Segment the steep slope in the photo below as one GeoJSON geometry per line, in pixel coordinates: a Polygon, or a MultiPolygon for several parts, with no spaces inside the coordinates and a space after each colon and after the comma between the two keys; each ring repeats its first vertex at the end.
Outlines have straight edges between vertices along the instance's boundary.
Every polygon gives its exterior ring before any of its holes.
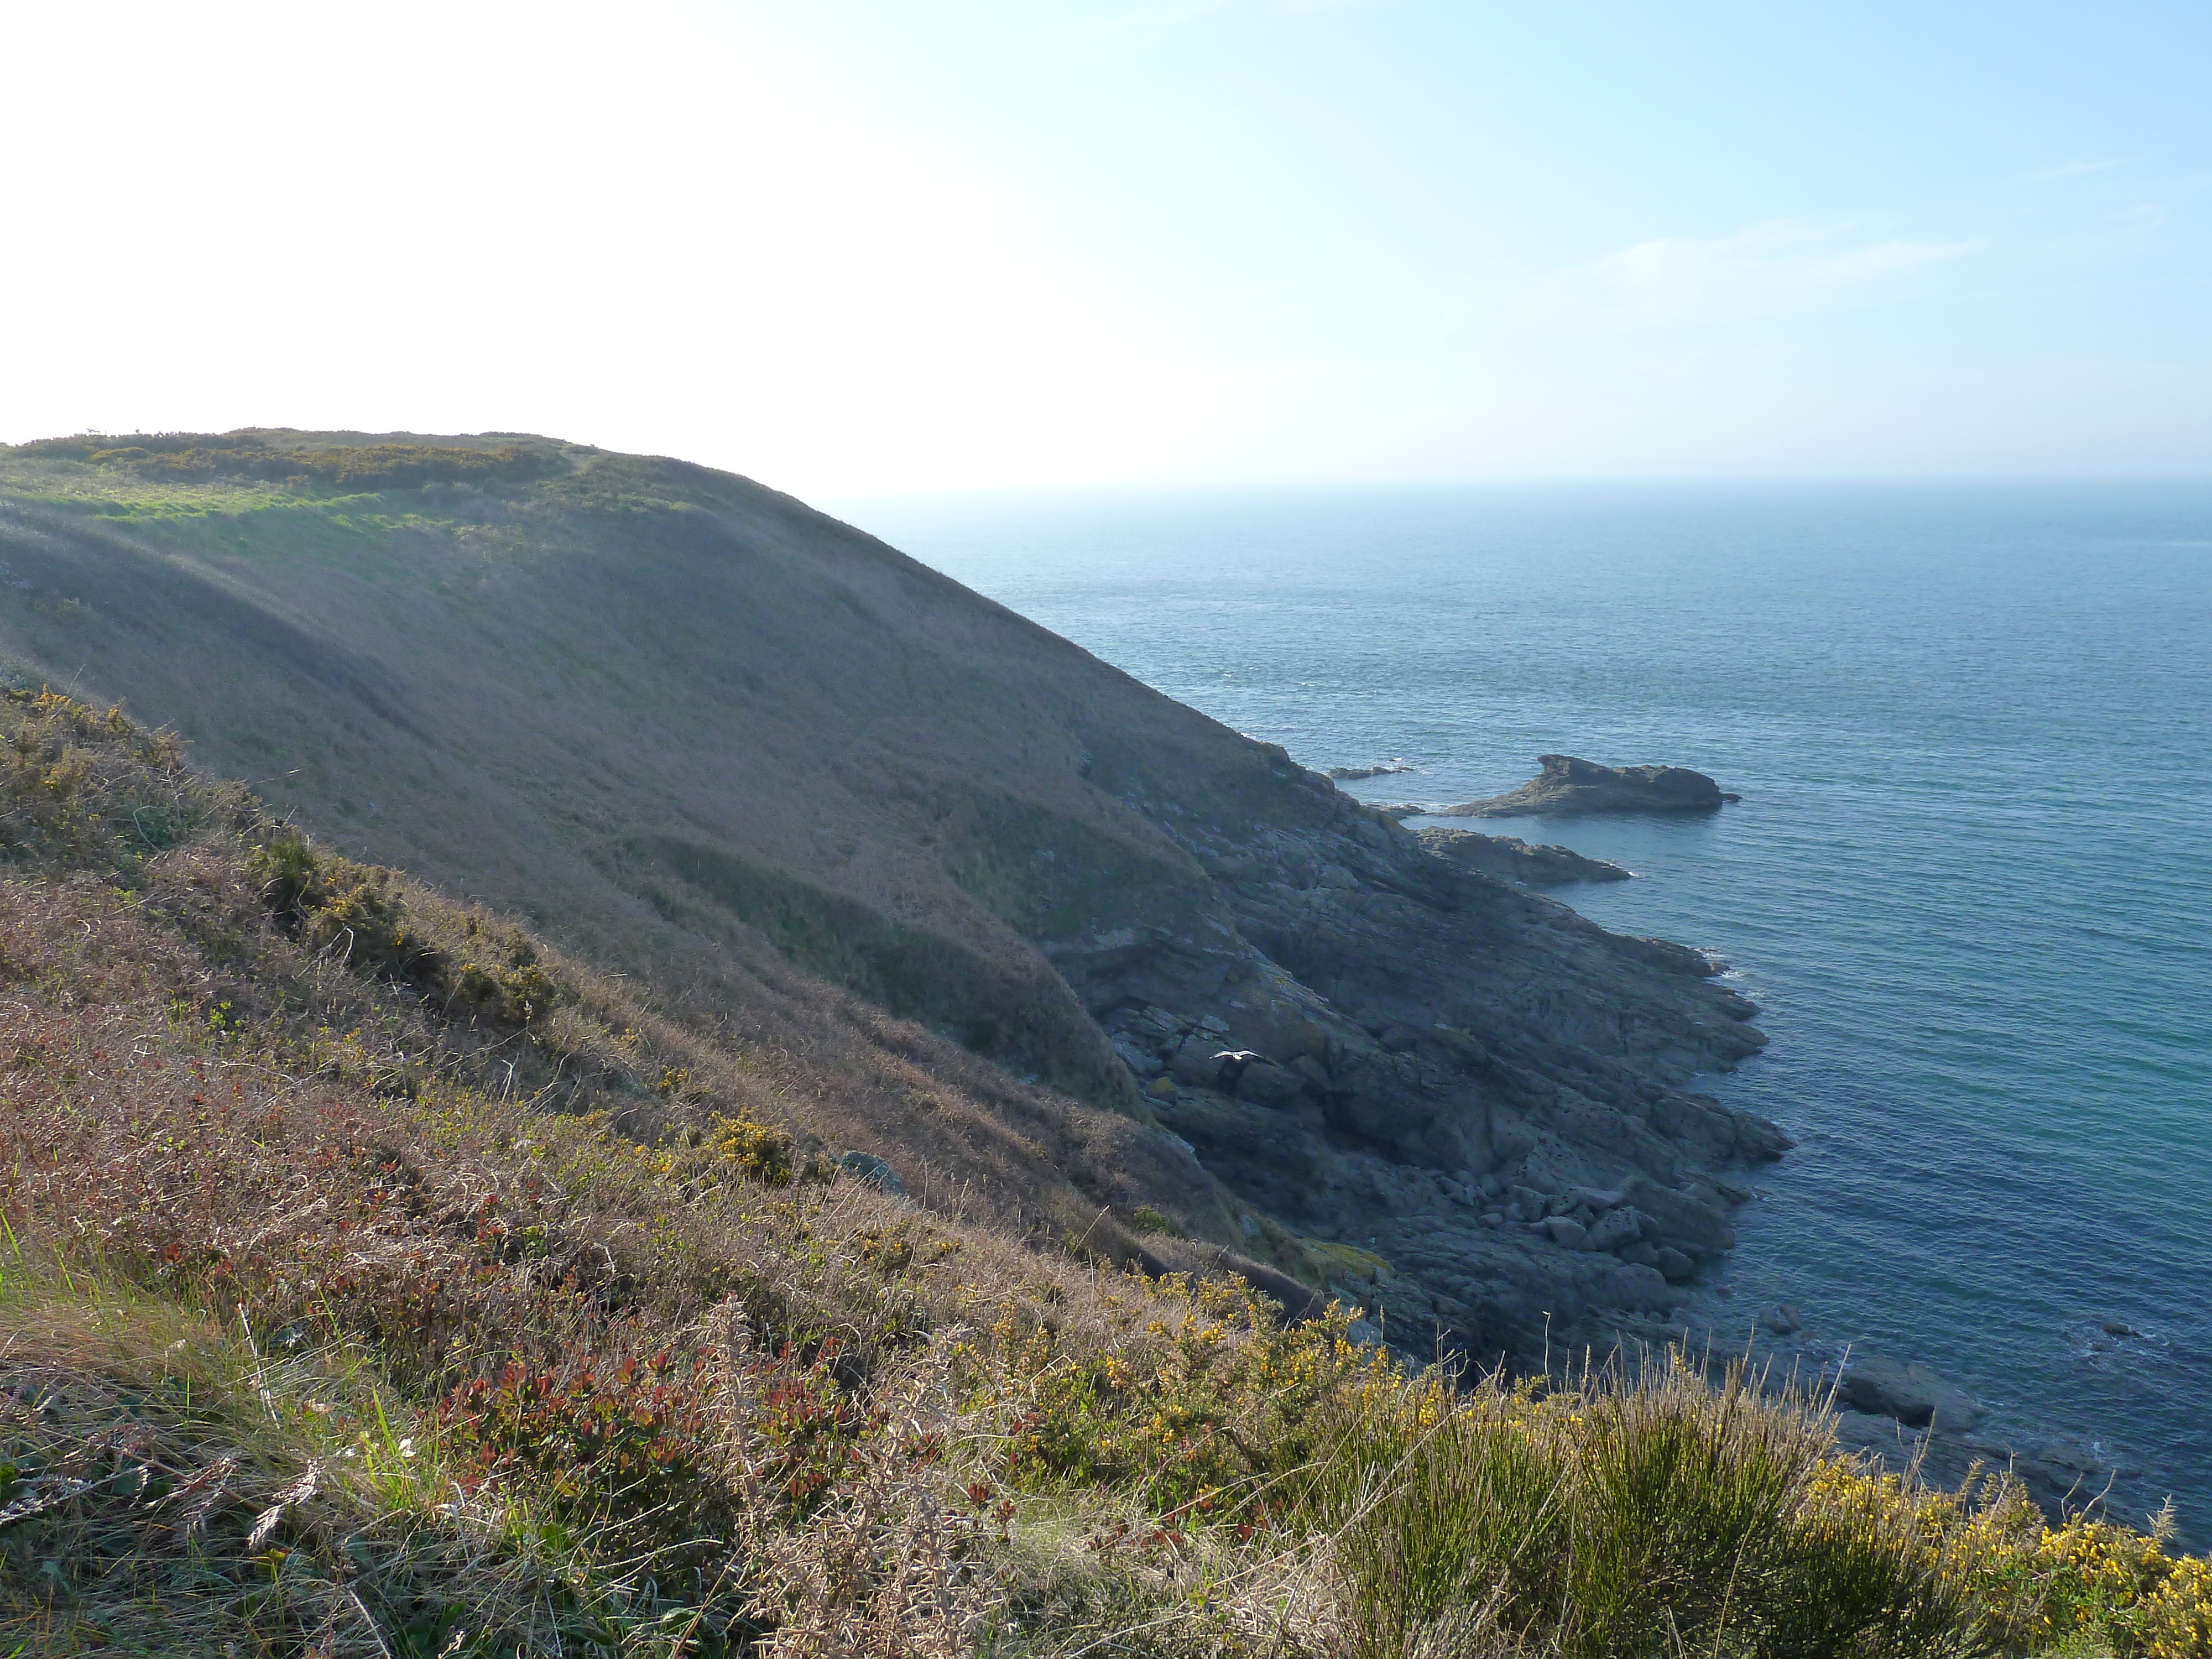
{"type": "Polygon", "coordinates": [[[730,474],[544,440],[269,432],[138,441],[59,440],[0,453],[0,659],[177,729],[206,771],[246,778],[319,839],[512,914],[758,1058],[788,1121],[834,1148],[859,1147],[985,1206],[1119,1249],[1140,1248],[1127,1224],[1163,1224],[1303,1275],[1485,1348],[1592,1307],[1662,1308],[1696,1263],[1728,1247],[1725,1164],[1779,1150],[1773,1128],[1685,1091],[1694,1070],[1733,1065],[1762,1040],[1692,952],[1607,935],[1556,903],[1451,865],[1272,747],[1245,739],[857,532],[730,474]]]}

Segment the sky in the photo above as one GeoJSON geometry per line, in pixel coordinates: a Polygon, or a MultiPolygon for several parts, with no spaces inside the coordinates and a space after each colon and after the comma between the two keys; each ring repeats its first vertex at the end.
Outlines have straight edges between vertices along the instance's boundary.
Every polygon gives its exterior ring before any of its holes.
{"type": "Polygon", "coordinates": [[[812,498],[1009,489],[1611,477],[2212,475],[2212,5],[2172,3],[1496,4],[1456,0],[673,0],[38,6],[9,6],[0,117],[0,438],[274,425],[374,430],[531,432],[708,462],[812,498]]]}

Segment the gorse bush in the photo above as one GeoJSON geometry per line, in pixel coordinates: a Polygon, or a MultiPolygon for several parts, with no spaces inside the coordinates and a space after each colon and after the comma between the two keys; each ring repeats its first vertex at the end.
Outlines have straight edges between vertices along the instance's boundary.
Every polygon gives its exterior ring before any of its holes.
{"type": "Polygon", "coordinates": [[[320,850],[183,771],[172,744],[64,697],[22,693],[0,704],[8,858],[0,890],[0,1654],[1061,1656],[1825,1659],[2066,1653],[2161,1659],[2212,1654],[2212,1571],[2161,1537],[2091,1516],[2050,1523],[2002,1477],[1938,1492],[1840,1455],[1819,1401],[1676,1361],[1620,1365],[1555,1382],[1446,1378],[1355,1342],[1345,1312],[1297,1324],[1240,1281],[1127,1273],[932,1213],[837,1170],[818,1146],[741,1107],[727,1054],[502,923],[320,850]]]}
{"type": "MultiPolygon", "coordinates": [[[[665,1160],[665,1171],[688,1192],[703,1193],[738,1182],[752,1182],[771,1187],[786,1187],[802,1178],[826,1182],[833,1172],[825,1161],[803,1156],[789,1132],[740,1118],[716,1115],[709,1120],[693,1146],[669,1154],[665,1160]]],[[[689,1085],[688,1073],[665,1067],[659,1085],[663,1094],[678,1094],[689,1085]]]]}
{"type": "Polygon", "coordinates": [[[536,946],[517,930],[496,928],[471,915],[462,922],[465,946],[486,960],[479,961],[426,939],[398,892],[395,872],[316,852],[297,831],[280,828],[251,852],[246,866],[267,906],[293,935],[319,952],[332,952],[343,965],[398,978],[491,1025],[526,1025],[554,1008],[556,988],[537,961],[536,946]]]}
{"type": "Polygon", "coordinates": [[[1762,1396],[1734,1369],[1718,1389],[1681,1364],[1659,1374],[1603,1372],[1560,1392],[1489,1384],[1453,1399],[1439,1392],[1362,1402],[1347,1414],[1338,1440],[1302,1484],[1304,1509],[1339,1540],[1339,1564],[1359,1588],[1357,1652],[1397,1655],[1435,1623],[1480,1608],[1498,1626],[1567,1655],[1911,1655],[1979,1651],[1974,1611],[1946,1580],[1900,1504],[1838,1529],[1810,1500],[1834,1452],[1820,1416],[1802,1396],[1762,1396]]]}
{"type": "Polygon", "coordinates": [[[407,929],[400,904],[391,888],[391,872],[316,854],[303,836],[283,830],[252,851],[247,861],[248,875],[257,882],[264,902],[287,929],[317,951],[336,950],[342,963],[408,978],[419,972],[442,977],[447,968],[433,948],[407,929]]]}
{"type": "Polygon", "coordinates": [[[181,746],[172,734],[144,732],[125,719],[119,708],[99,709],[57,692],[6,688],[4,748],[0,748],[0,864],[36,861],[104,867],[125,874],[180,842],[229,803],[223,793],[198,787],[181,769],[181,746]]]}
{"type": "Polygon", "coordinates": [[[1241,1281],[1210,1281],[1170,1274],[1156,1279],[1133,1276],[1105,1297],[1105,1310],[1124,1333],[1121,1341],[1101,1346],[1092,1331],[1071,1332],[1048,1311],[1018,1303],[1005,1309],[986,1330],[953,1350],[988,1384],[987,1400],[1007,1415],[1006,1474],[1021,1487],[1042,1492],[1097,1485],[1128,1490],[1173,1522],[1264,1521],[1270,1476],[1301,1465],[1318,1447],[1322,1404],[1359,1380],[1380,1381],[1397,1376],[1385,1356],[1348,1340],[1349,1316],[1340,1309],[1316,1321],[1285,1326],[1278,1308],[1241,1281]]]}

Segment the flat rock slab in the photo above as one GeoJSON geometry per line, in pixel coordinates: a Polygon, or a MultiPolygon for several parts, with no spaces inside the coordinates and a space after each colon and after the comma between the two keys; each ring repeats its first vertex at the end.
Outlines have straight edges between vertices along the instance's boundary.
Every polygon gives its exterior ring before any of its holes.
{"type": "Polygon", "coordinates": [[[1516,837],[1495,836],[1441,826],[1425,826],[1416,833],[1425,849],[1459,866],[1528,886],[1546,886],[1584,880],[1609,881],[1629,879],[1632,872],[1618,864],[1587,857],[1563,847],[1530,844],[1516,837]]]}
{"type": "Polygon", "coordinates": [[[1538,757],[1542,773],[1521,788],[1503,795],[1437,809],[1437,816],[1491,817],[1541,814],[1553,815],[1637,812],[1676,814],[1710,812],[1740,797],[1723,792],[1712,777],[1687,769],[1660,765],[1611,768],[1568,755],[1548,754],[1538,757]]]}

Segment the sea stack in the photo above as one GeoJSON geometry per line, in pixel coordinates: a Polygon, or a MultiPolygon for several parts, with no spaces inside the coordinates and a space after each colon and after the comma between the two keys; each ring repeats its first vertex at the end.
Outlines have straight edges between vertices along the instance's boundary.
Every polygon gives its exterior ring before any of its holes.
{"type": "Polygon", "coordinates": [[[1510,793],[1436,809],[1437,816],[1492,817],[1516,816],[1642,812],[1646,813],[1688,814],[1712,812],[1741,797],[1722,791],[1713,778],[1689,769],[1661,765],[1613,768],[1566,755],[1547,754],[1540,756],[1540,775],[1510,793]]]}

